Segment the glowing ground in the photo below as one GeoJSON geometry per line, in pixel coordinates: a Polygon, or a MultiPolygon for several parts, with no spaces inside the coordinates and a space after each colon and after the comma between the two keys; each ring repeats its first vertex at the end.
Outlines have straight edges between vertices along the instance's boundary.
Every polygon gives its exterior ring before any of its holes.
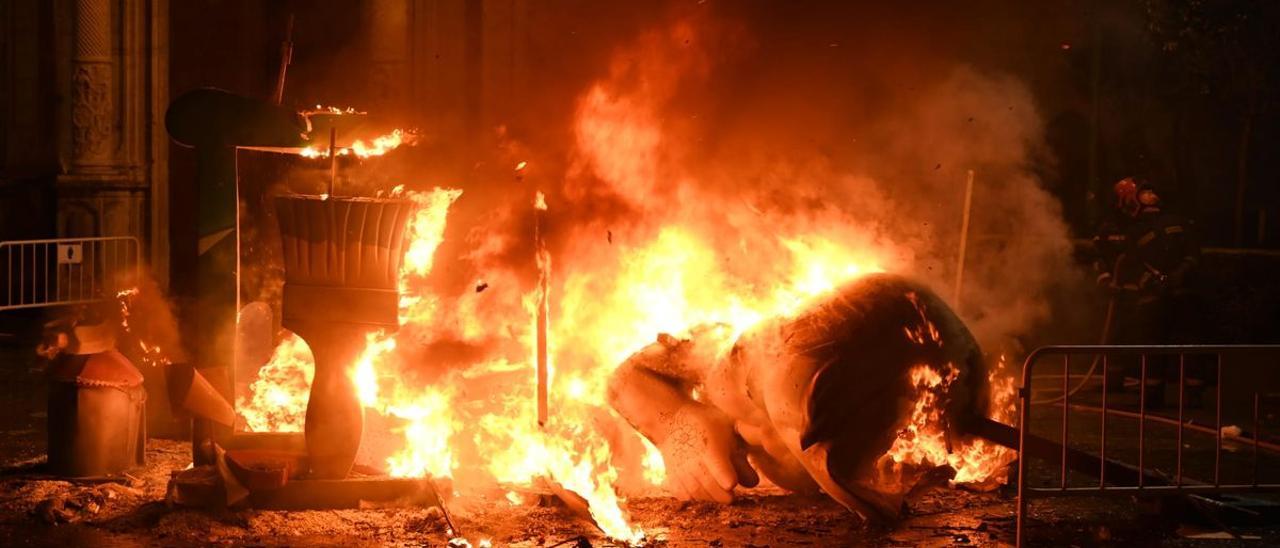
{"type": "MultiPolygon", "coordinates": [[[[0,359],[14,367],[0,367],[0,399],[7,409],[0,416],[0,546],[110,546],[218,544],[245,545],[277,545],[442,546],[448,541],[443,521],[435,509],[375,508],[333,511],[208,511],[169,507],[163,502],[169,471],[187,466],[191,450],[186,442],[153,438],[148,442],[148,466],[135,474],[138,480],[126,485],[77,485],[35,474],[43,458],[45,420],[44,381],[26,367],[26,348],[7,347],[0,340],[0,359]]],[[[868,527],[826,497],[809,497],[757,490],[728,506],[660,498],[631,500],[626,505],[635,523],[645,530],[653,544],[673,546],[956,546],[994,546],[1013,542],[1013,495],[1007,490],[979,494],[940,486],[912,497],[906,519],[893,527],[868,527]]],[[[1121,496],[1113,499],[1075,498],[1036,502],[1032,524],[1036,545],[1103,544],[1254,546],[1280,544],[1280,527],[1243,530],[1262,539],[1235,541],[1185,539],[1194,530],[1181,520],[1157,515],[1157,504],[1141,505],[1121,496]]],[[[548,546],[582,537],[594,547],[611,544],[589,523],[553,502],[514,507],[502,496],[491,501],[450,505],[455,521],[473,544],[487,538],[497,546],[548,546]]]]}
{"type": "MultiPolygon", "coordinates": [[[[7,546],[88,545],[105,546],[219,544],[244,545],[275,545],[442,546],[449,540],[438,512],[425,509],[365,509],[330,511],[206,511],[167,507],[163,501],[167,471],[188,462],[187,445],[177,441],[152,439],[148,451],[149,466],[133,485],[114,487],[73,485],[63,481],[25,477],[10,464],[0,481],[0,543],[7,546]],[[50,524],[50,501],[72,502],[83,507],[63,506],[70,523],[50,524]],[[91,513],[87,501],[100,505],[91,513]]],[[[686,503],[662,498],[633,500],[627,504],[633,518],[659,546],[830,546],[853,545],[888,546],[997,546],[1013,542],[1013,499],[1009,493],[972,493],[942,487],[913,498],[908,518],[893,528],[867,527],[826,497],[808,497],[765,492],[749,494],[728,507],[710,503],[686,503]]],[[[1206,542],[1179,538],[1177,523],[1150,516],[1127,500],[1063,499],[1037,505],[1037,545],[1088,539],[1104,544],[1149,539],[1152,532],[1159,532],[1166,544],[1183,546],[1206,542]]],[[[611,545],[586,521],[575,517],[557,505],[513,507],[504,499],[451,508],[457,523],[473,543],[489,538],[495,546],[549,546],[581,536],[594,546],[611,545]]],[[[5,456],[15,455],[15,437],[31,448],[34,439],[5,434],[5,456]]],[[[1280,542],[1280,530],[1263,531],[1264,542],[1280,542]]],[[[1241,541],[1245,546],[1257,546],[1259,541],[1241,541]]],[[[1215,540],[1213,546],[1229,545],[1215,540]]]]}

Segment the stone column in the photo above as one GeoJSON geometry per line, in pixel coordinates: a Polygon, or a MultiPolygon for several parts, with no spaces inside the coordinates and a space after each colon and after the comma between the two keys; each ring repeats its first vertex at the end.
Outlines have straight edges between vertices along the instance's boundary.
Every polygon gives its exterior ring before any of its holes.
{"type": "Polygon", "coordinates": [[[110,173],[115,165],[118,137],[116,130],[116,95],[113,88],[115,67],[112,51],[113,38],[111,0],[75,0],[74,8],[71,71],[71,146],[70,163],[72,174],[87,175],[95,172],[110,173]]]}
{"type": "Polygon", "coordinates": [[[58,235],[62,237],[107,236],[135,236],[142,242],[161,281],[167,278],[167,138],[162,129],[164,109],[167,103],[167,0],[68,0],[55,15],[62,51],[66,52],[58,69],[66,102],[59,123],[58,235]]]}
{"type": "Polygon", "coordinates": [[[404,113],[411,88],[410,38],[411,6],[409,0],[374,0],[369,3],[369,45],[370,59],[368,87],[370,100],[369,110],[384,116],[404,113]]]}

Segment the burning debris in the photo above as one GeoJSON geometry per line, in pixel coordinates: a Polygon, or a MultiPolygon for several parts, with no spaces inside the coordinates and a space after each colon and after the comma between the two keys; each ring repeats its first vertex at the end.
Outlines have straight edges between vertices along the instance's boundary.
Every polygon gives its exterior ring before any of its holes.
{"type": "MultiPolygon", "coordinates": [[[[437,190],[430,193],[407,193],[419,207],[410,224],[406,256],[400,276],[400,335],[372,334],[348,371],[364,408],[390,420],[401,437],[400,447],[386,457],[384,465],[393,475],[450,478],[461,497],[510,486],[527,488],[548,481],[583,501],[583,507],[611,538],[640,543],[644,534],[629,525],[619,497],[620,466],[640,473],[642,494],[672,479],[659,446],[633,434],[610,413],[605,398],[613,367],[562,368],[544,377],[535,374],[538,355],[521,365],[518,355],[444,374],[431,383],[414,384],[405,362],[413,348],[440,326],[467,320],[468,309],[424,290],[423,280],[430,274],[435,250],[442,240],[449,206],[461,196],[457,191],[437,190]],[[547,408],[522,399],[529,396],[536,402],[538,381],[545,377],[550,388],[547,408]],[[628,463],[626,451],[642,456],[628,463]]],[[[953,454],[942,441],[940,396],[946,396],[958,372],[954,368],[931,374],[936,382],[912,385],[902,378],[901,398],[907,398],[911,388],[921,391],[911,423],[902,428],[892,449],[882,450],[883,459],[893,459],[898,493],[911,486],[900,470],[902,463],[915,466],[951,464],[959,467],[958,483],[980,482],[1002,474],[1009,453],[968,440],[953,454]]],[[[813,254],[832,251],[836,262],[846,254],[830,243],[807,244],[800,238],[785,242],[784,248],[797,256],[794,286],[780,286],[782,294],[762,302],[776,302],[777,312],[739,308],[742,303],[731,303],[720,329],[694,331],[714,335],[723,356],[737,335],[752,332],[757,324],[800,313],[810,300],[829,294],[840,279],[856,280],[865,269],[854,264],[822,266],[813,254]]],[[[301,426],[313,364],[302,340],[289,334],[278,347],[238,409],[248,428],[257,431],[291,431],[301,426]]],[[[915,299],[917,288],[898,292],[911,314],[883,324],[912,347],[943,347],[938,329],[915,299]]],[[[540,284],[521,300],[535,320],[547,317],[538,313],[545,304],[546,271],[540,284]]],[[[649,253],[650,260],[661,261],[692,242],[668,235],[667,247],[649,253]]],[[[536,348],[537,321],[523,336],[525,348],[536,348]]],[[[777,484],[788,485],[787,473],[773,473],[764,473],[777,484]]],[[[642,262],[633,266],[635,274],[660,270],[642,262]]],[[[554,323],[547,322],[551,342],[559,341],[554,323]]],[[[935,313],[950,314],[930,296],[935,313]]],[[[653,290],[679,289],[682,284],[649,287],[653,290]]],[[[636,312],[662,311],[633,303],[636,312]]],[[[521,498],[508,490],[507,498],[520,505],[521,498]]],[[[975,370],[985,385],[985,367],[975,370]]],[[[540,215],[546,203],[540,200],[536,208],[540,215]]],[[[998,394],[1004,403],[1011,393],[998,394]]],[[[612,331],[599,326],[601,336],[612,331]]]]}
{"type": "Polygon", "coordinates": [[[736,485],[754,487],[762,474],[779,486],[798,491],[821,489],[864,517],[895,520],[903,496],[931,466],[953,465],[960,483],[987,480],[1012,459],[1001,448],[983,454],[980,443],[944,426],[961,424],[969,413],[986,414],[986,369],[971,337],[957,317],[923,287],[888,275],[872,275],[853,281],[828,294],[820,295],[793,316],[766,320],[734,340],[725,338],[731,331],[713,327],[694,330],[690,339],[680,340],[668,335],[629,358],[614,375],[609,394],[612,405],[663,450],[674,489],[682,497],[730,502],[736,485]],[[898,411],[914,394],[915,404],[904,428],[898,411]],[[952,455],[952,447],[943,438],[956,438],[958,451],[974,462],[952,455]]]}

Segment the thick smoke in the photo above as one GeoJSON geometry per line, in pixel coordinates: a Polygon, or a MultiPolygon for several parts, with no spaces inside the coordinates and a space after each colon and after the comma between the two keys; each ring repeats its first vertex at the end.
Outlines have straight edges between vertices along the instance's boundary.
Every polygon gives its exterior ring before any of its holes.
{"type": "MultiPolygon", "coordinates": [[[[673,2],[665,9],[589,8],[559,12],[531,9],[540,30],[529,37],[529,50],[561,54],[540,61],[529,85],[515,90],[519,108],[487,107],[502,114],[488,117],[467,172],[450,172],[434,143],[451,139],[437,135],[386,157],[342,166],[340,193],[373,195],[403,182],[422,191],[437,186],[461,188],[431,281],[444,313],[419,335],[434,347],[434,361],[463,364],[496,351],[520,354],[510,334],[527,328],[523,297],[534,285],[532,193],[543,190],[551,207],[544,229],[555,265],[553,314],[568,324],[593,321],[574,295],[610,296],[620,306],[633,297],[615,289],[629,283],[688,283],[688,279],[623,280],[627,264],[643,262],[715,275],[702,289],[708,302],[758,290],[761,280],[783,280],[788,266],[775,258],[802,251],[819,254],[833,244],[860,260],[922,280],[952,302],[967,173],[974,172],[973,203],[963,290],[956,306],[989,351],[1031,331],[1048,316],[1046,295],[1070,272],[1068,235],[1056,201],[1039,182],[1032,167],[1053,164],[1044,147],[1042,121],[1027,85],[954,46],[966,37],[940,10],[816,6],[750,2],[718,4],[673,2]],[[689,245],[707,247],[712,257],[676,256],[689,245]],[[712,261],[689,269],[686,259],[712,261]]],[[[324,192],[328,166],[300,161],[268,192],[324,192]]],[[[268,260],[250,260],[245,267],[260,299],[277,297],[279,270],[268,260]]],[[[273,248],[269,196],[248,219],[262,226],[261,251],[273,248]]],[[[654,333],[628,333],[619,335],[647,341],[654,333]]],[[[672,328],[643,322],[624,329],[672,328]]]]}
{"type": "MultiPolygon", "coordinates": [[[[120,334],[124,340],[123,348],[126,353],[132,355],[136,352],[135,347],[142,343],[143,347],[156,348],[156,355],[174,363],[185,363],[189,358],[188,350],[183,345],[174,303],[169,300],[148,269],[140,270],[137,277],[123,280],[121,286],[130,288],[116,296],[116,300],[102,306],[110,308],[111,317],[120,316],[113,322],[121,326],[120,334]]],[[[138,360],[147,365],[160,365],[152,360],[138,360]]]]}
{"type": "MultiPolygon", "coordinates": [[[[523,153],[492,161],[499,166],[526,160],[545,173],[506,187],[510,212],[472,220],[470,243],[489,242],[467,253],[478,272],[529,265],[528,217],[520,214],[530,185],[542,188],[551,195],[552,247],[561,279],[602,264],[580,258],[607,256],[609,248],[643,245],[673,223],[684,226],[715,247],[723,271],[738,279],[755,280],[772,265],[750,259],[772,256],[781,240],[812,234],[875,256],[881,267],[922,279],[950,301],[954,286],[966,174],[972,169],[975,181],[964,285],[959,309],[979,338],[991,346],[1026,332],[1049,314],[1042,296],[1069,270],[1067,233],[1055,200],[1043,189],[1031,166],[1046,163],[1041,120],[1030,92],[1018,79],[943,57],[930,58],[910,45],[910,37],[885,39],[869,50],[854,44],[792,39],[754,18],[705,10],[674,15],[614,46],[609,64],[575,94],[572,117],[554,123],[569,124],[570,142],[531,142],[504,134],[499,150],[523,153]],[[540,160],[570,146],[565,162],[540,160]]],[[[483,193],[484,202],[504,200],[497,193],[483,193]]]]}

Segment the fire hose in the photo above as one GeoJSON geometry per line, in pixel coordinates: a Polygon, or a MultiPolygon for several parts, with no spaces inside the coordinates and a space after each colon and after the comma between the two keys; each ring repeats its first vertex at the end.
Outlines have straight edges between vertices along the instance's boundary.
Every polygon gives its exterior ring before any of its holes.
{"type": "MultiPolygon", "coordinates": [[[[1064,394],[1056,397],[1038,400],[1032,400],[1030,404],[1050,404],[1059,403],[1081,390],[1092,379],[1102,355],[1095,355],[1090,367],[1086,372],[1083,379],[1079,383],[1064,394]]],[[[1100,336],[1100,344],[1105,345],[1109,341],[1116,303],[1116,297],[1112,296],[1109,300],[1107,309],[1100,336]]],[[[1244,443],[1253,443],[1271,452],[1280,453],[1280,445],[1256,439],[1256,432],[1249,436],[1239,435],[1235,438],[1244,443]]],[[[1181,424],[1188,429],[1208,434],[1220,434],[1213,429],[1187,422],[1181,424]]],[[[1181,421],[1155,415],[1145,415],[1145,419],[1177,426],[1181,421]]],[[[1106,409],[1104,413],[1138,419],[1142,416],[1137,413],[1113,409],[1106,409]]],[[[1071,404],[1072,409],[1097,412],[1104,412],[1103,408],[1081,404],[1071,404]]]]}
{"type": "MultiPolygon", "coordinates": [[[[1085,374],[1083,379],[1074,387],[1062,395],[1052,398],[1040,400],[1033,400],[1031,404],[1047,404],[1058,403],[1071,396],[1073,396],[1087,384],[1091,379],[1101,359],[1101,355],[1095,355],[1090,367],[1085,374]]],[[[1116,305],[1116,296],[1113,295],[1109,300],[1107,309],[1100,336],[1100,345],[1105,345],[1110,338],[1110,334],[1116,305]]]]}
{"type": "MultiPolygon", "coordinates": [[[[1111,408],[1106,408],[1106,414],[1141,420],[1147,420],[1177,427],[1180,423],[1178,419],[1152,414],[1143,414],[1111,408]]],[[[1241,444],[1248,445],[1256,444],[1260,449],[1264,449],[1274,453],[1280,454],[1280,444],[1264,441],[1258,437],[1257,433],[1244,431],[1224,439],[1230,439],[1241,444]]],[[[1193,423],[1189,420],[1181,423],[1183,427],[1189,430],[1210,435],[1219,435],[1219,431],[1214,428],[1193,423]]],[[[1069,407],[1074,410],[1102,413],[1103,407],[1072,403],[1069,407]]]]}

